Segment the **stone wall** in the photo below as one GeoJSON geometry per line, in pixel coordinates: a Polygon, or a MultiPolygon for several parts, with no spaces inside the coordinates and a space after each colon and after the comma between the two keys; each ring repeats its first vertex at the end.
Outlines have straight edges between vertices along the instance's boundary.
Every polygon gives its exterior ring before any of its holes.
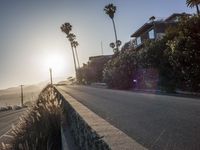
{"type": "Polygon", "coordinates": [[[63,115],[65,122],[66,122],[69,129],[72,136],[75,142],[76,146],[77,146],[82,150],[137,150],[145,150],[147,149],[138,143],[121,131],[113,126],[83,105],[68,94],[65,92],[59,87],[54,86],[55,91],[58,98],[58,99],[62,101],[63,115]]]}

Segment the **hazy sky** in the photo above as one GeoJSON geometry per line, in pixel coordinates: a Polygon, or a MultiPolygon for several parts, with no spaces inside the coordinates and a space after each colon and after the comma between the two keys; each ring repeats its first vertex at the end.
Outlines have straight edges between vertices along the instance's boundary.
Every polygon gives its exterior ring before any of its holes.
{"type": "Polygon", "coordinates": [[[37,83],[44,80],[47,80],[49,76],[48,69],[51,66],[54,72],[54,77],[66,77],[74,74],[74,70],[70,47],[65,35],[60,30],[60,26],[65,22],[70,22],[73,27],[73,32],[77,35],[77,39],[80,45],[78,48],[81,64],[87,61],[89,56],[97,55],[101,54],[101,40],[103,43],[104,54],[112,54],[112,50],[109,46],[109,43],[114,41],[114,36],[112,24],[110,19],[103,11],[104,6],[109,3],[114,3],[117,7],[117,11],[115,17],[118,37],[123,43],[130,40],[130,35],[148,20],[148,18],[152,16],[161,17],[166,17],[176,12],[179,13],[185,12],[190,13],[194,13],[195,9],[186,8],[185,0],[115,0],[111,1],[107,0],[1,0],[0,3],[0,89],[21,84],[28,84],[37,83]]]}

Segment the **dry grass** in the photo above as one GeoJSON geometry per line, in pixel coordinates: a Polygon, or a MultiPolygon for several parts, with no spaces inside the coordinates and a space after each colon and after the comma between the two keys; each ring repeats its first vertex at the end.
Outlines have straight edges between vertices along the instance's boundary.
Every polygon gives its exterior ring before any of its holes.
{"type": "Polygon", "coordinates": [[[5,150],[60,150],[61,148],[61,143],[60,122],[61,124],[60,118],[61,112],[60,105],[57,99],[53,90],[53,88],[49,87],[49,88],[41,93],[38,99],[37,103],[28,110],[26,115],[22,116],[18,125],[14,127],[13,127],[11,135],[14,136],[9,144],[2,144],[5,150]]]}

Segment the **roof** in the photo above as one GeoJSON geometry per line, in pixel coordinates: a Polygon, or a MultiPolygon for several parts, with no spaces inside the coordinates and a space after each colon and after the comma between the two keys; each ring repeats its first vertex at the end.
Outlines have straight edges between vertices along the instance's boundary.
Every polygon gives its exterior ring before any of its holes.
{"type": "Polygon", "coordinates": [[[131,37],[137,37],[141,35],[141,32],[147,31],[149,29],[153,26],[153,23],[158,24],[173,23],[171,22],[170,21],[170,20],[177,16],[183,16],[187,15],[185,16],[190,16],[190,14],[182,13],[175,13],[171,15],[165,19],[156,19],[155,21],[151,22],[149,22],[149,21],[142,26],[131,35],[131,37]]]}
{"type": "Polygon", "coordinates": [[[100,55],[96,56],[93,56],[89,57],[89,60],[100,58],[111,58],[113,56],[111,55],[100,55]]]}
{"type": "Polygon", "coordinates": [[[151,23],[145,23],[144,25],[140,27],[137,31],[132,34],[131,37],[135,37],[139,36],[141,32],[146,30],[152,27],[153,24],[151,23]]]}
{"type": "Polygon", "coordinates": [[[175,17],[180,16],[190,16],[190,14],[184,13],[173,13],[173,14],[166,18],[165,21],[169,21],[175,17]]]}
{"type": "Polygon", "coordinates": [[[151,28],[154,24],[165,24],[167,23],[163,20],[162,19],[152,22],[150,22],[146,23],[142,26],[135,32],[130,36],[132,37],[137,37],[141,35],[141,32],[144,32],[151,28]]]}

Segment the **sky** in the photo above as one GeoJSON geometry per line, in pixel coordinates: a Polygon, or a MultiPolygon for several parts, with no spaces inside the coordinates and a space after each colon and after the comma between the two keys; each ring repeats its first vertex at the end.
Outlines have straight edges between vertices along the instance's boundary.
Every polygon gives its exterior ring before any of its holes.
{"type": "Polygon", "coordinates": [[[115,19],[118,37],[122,42],[122,44],[130,40],[130,35],[146,22],[152,16],[165,18],[174,13],[180,13],[184,12],[189,13],[195,13],[195,9],[187,8],[184,0],[117,0],[1,0],[0,3],[0,89],[15,86],[22,84],[32,84],[41,82],[49,79],[49,67],[51,67],[53,71],[53,77],[56,78],[61,77],[66,78],[69,76],[74,76],[74,69],[72,55],[69,43],[65,34],[61,32],[60,27],[64,22],[70,22],[73,27],[72,31],[77,37],[79,44],[78,48],[77,48],[81,64],[87,62],[89,56],[101,55],[101,41],[103,44],[103,51],[105,55],[114,54],[108,44],[114,41],[114,33],[111,20],[103,11],[104,6],[110,3],[112,3],[118,7],[115,15],[115,19]]]}

